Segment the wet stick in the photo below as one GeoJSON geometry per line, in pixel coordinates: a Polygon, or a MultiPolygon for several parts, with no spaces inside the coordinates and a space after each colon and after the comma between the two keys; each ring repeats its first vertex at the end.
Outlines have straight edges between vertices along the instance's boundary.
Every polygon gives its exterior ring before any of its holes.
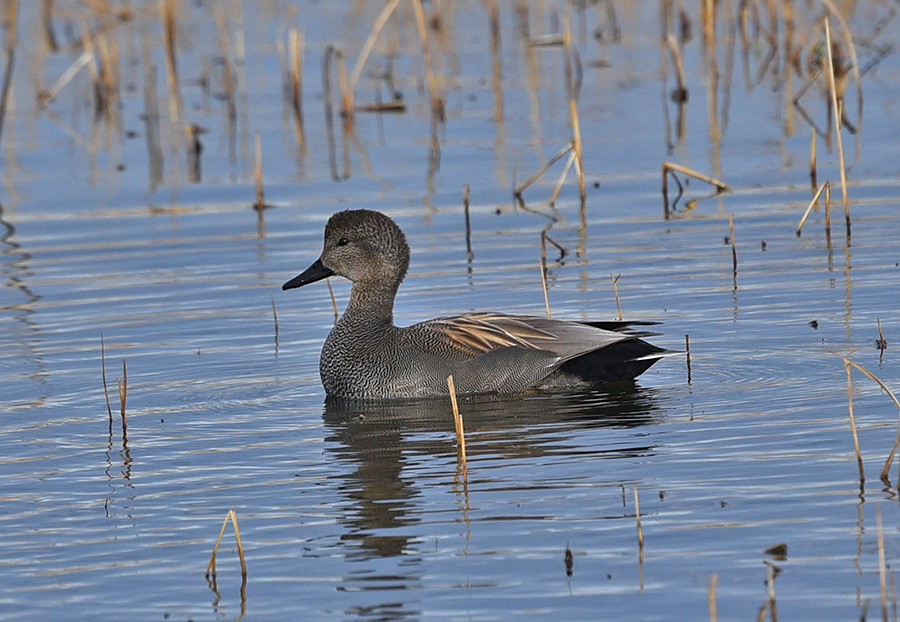
{"type": "Polygon", "coordinates": [[[458,450],[460,459],[464,469],[466,466],[466,452],[464,430],[463,420],[458,408],[455,385],[452,374],[447,377],[447,383],[452,409],[454,421],[458,444],[458,450]]]}
{"type": "Polygon", "coordinates": [[[797,237],[800,237],[802,232],[802,228],[813,208],[817,203],[820,197],[828,183],[828,181],[816,190],[814,195],[803,215],[795,231],[797,237]]]}
{"type": "Polygon", "coordinates": [[[242,570],[242,577],[246,578],[247,571],[242,543],[235,512],[232,508],[226,515],[221,528],[205,573],[207,580],[211,577],[215,580],[216,572],[216,555],[227,525],[230,519],[232,523],[235,535],[236,543],[242,570]]]}
{"type": "Polygon", "coordinates": [[[617,308],[617,318],[620,322],[622,319],[622,313],[621,309],[619,296],[618,292],[617,283],[621,275],[613,275],[611,272],[610,274],[614,291],[614,295],[617,308]]]}
{"type": "Polygon", "coordinates": [[[824,24],[826,39],[827,61],[826,74],[828,78],[828,85],[834,117],[839,158],[841,186],[846,226],[846,235],[849,240],[851,233],[851,224],[847,191],[847,182],[842,139],[841,124],[842,114],[838,102],[832,54],[830,27],[827,15],[824,19],[824,24]]]}
{"type": "Polygon", "coordinates": [[[717,622],[717,607],[716,596],[718,581],[718,575],[715,573],[711,573],[707,590],[709,613],[710,622],[717,622]]]}

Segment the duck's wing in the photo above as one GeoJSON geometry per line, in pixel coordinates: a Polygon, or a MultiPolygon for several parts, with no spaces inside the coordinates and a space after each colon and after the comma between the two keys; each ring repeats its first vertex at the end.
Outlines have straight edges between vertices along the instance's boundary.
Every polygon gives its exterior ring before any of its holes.
{"type": "Polygon", "coordinates": [[[456,316],[437,318],[415,326],[437,333],[447,345],[465,356],[478,356],[499,348],[522,348],[547,351],[553,353],[560,363],[589,352],[623,341],[635,339],[638,335],[622,332],[627,326],[622,325],[619,331],[611,331],[584,323],[558,320],[533,316],[510,315],[497,313],[473,313],[456,316]]]}

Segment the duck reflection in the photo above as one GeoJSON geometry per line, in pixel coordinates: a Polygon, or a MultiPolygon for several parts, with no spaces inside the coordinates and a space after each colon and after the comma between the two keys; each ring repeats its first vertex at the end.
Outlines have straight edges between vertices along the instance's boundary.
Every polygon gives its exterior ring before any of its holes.
{"type": "MultiPolygon", "coordinates": [[[[455,457],[457,451],[452,412],[449,400],[432,399],[383,402],[358,402],[327,398],[323,418],[330,433],[326,438],[336,459],[355,468],[339,488],[353,504],[343,519],[347,528],[344,540],[358,546],[348,553],[349,557],[391,557],[407,552],[412,537],[407,535],[384,535],[403,533],[402,527],[417,523],[421,512],[414,500],[419,494],[410,465],[422,457],[455,457]]],[[[565,440],[576,432],[591,428],[628,428],[655,423],[660,411],[654,390],[627,383],[602,391],[564,395],[532,394],[526,397],[475,396],[462,398],[458,405],[463,415],[470,463],[481,455],[504,458],[538,458],[551,452],[555,455],[565,454],[565,440]]],[[[606,457],[645,454],[654,450],[652,445],[634,444],[596,449],[606,457]]]]}

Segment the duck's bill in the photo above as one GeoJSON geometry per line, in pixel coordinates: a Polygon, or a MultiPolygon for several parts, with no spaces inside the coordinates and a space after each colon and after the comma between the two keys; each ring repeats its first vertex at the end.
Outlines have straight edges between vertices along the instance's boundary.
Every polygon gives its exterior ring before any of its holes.
{"type": "Polygon", "coordinates": [[[309,268],[302,273],[286,282],[282,286],[282,290],[286,290],[300,287],[323,279],[333,275],[333,271],[322,264],[321,259],[314,262],[309,268]]]}

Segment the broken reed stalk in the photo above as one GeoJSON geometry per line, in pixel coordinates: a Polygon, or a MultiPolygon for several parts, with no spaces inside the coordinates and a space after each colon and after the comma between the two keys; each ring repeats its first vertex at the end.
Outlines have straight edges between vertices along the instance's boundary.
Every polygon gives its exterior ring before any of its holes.
{"type": "Polygon", "coordinates": [[[826,236],[829,241],[829,249],[830,247],[831,226],[830,213],[831,198],[830,195],[830,182],[827,182],[824,184],[825,188],[825,228],[826,236]]]}
{"type": "Polygon", "coordinates": [[[360,77],[364,66],[382,29],[399,3],[399,0],[390,0],[383,9],[374,23],[367,39],[354,66],[347,84],[347,89],[342,100],[342,112],[348,116],[352,116],[355,108],[354,101],[354,94],[355,88],[360,77]]]}
{"type": "Polygon", "coordinates": [[[828,84],[835,123],[835,127],[839,158],[841,186],[846,225],[846,234],[849,239],[851,235],[851,224],[847,191],[847,182],[842,140],[841,123],[842,113],[838,106],[838,102],[835,81],[832,53],[830,27],[827,15],[824,19],[824,26],[826,39],[828,84]]]}
{"type": "Polygon", "coordinates": [[[810,159],[810,177],[813,190],[817,189],[817,135],[816,130],[813,126],[811,130],[810,159]]]}
{"type": "Polygon", "coordinates": [[[558,243],[552,238],[548,235],[546,231],[542,231],[541,235],[542,251],[542,257],[546,260],[546,242],[550,242],[553,246],[559,250],[560,254],[559,260],[561,260],[568,254],[568,250],[564,247],[558,243]]]}
{"type": "Polygon", "coordinates": [[[432,115],[443,122],[444,118],[444,104],[442,99],[438,94],[436,79],[433,70],[425,17],[422,0],[412,0],[413,7],[417,26],[422,45],[423,57],[426,73],[426,81],[428,85],[432,108],[432,115]]]}
{"type": "Polygon", "coordinates": [[[2,134],[5,121],[7,107],[12,85],[12,79],[15,62],[15,50],[17,43],[17,22],[18,0],[14,0],[7,4],[7,14],[5,18],[7,29],[7,38],[5,72],[3,79],[2,94],[0,94],[0,141],[2,141],[2,134]]]}
{"type": "Polygon", "coordinates": [[[118,391],[120,400],[121,415],[123,420],[123,428],[125,425],[126,405],[127,395],[127,365],[125,359],[123,359],[123,374],[122,378],[117,378],[118,391]]]}
{"type": "Polygon", "coordinates": [[[555,202],[572,166],[576,162],[576,158],[574,150],[569,153],[569,155],[566,164],[559,178],[552,194],[549,200],[551,206],[555,205],[555,202]]]}
{"type": "MultiPolygon", "coordinates": [[[[900,415],[900,401],[890,389],[877,377],[864,367],[844,356],[835,352],[830,352],[840,358],[847,364],[855,368],[879,385],[889,396],[897,407],[900,415]]],[[[886,481],[888,471],[891,465],[895,454],[900,446],[900,431],[898,431],[898,435],[882,470],[880,477],[881,481],[886,481]]]]}
{"type": "Polygon", "coordinates": [[[677,40],[670,32],[666,37],[666,42],[670,51],[671,58],[676,72],[677,88],[672,94],[672,99],[679,103],[683,103],[687,101],[688,97],[688,88],[687,90],[684,68],[682,58],[679,50],[677,40]]]}
{"type": "MultiPolygon", "coordinates": [[[[573,133],[572,146],[572,152],[575,158],[569,160],[575,162],[578,181],[581,204],[585,205],[586,195],[583,166],[582,144],[579,117],[577,107],[577,95],[572,73],[572,54],[576,52],[571,47],[570,18],[567,10],[563,20],[563,41],[564,69],[570,121],[573,133]]],[[[567,165],[566,172],[569,170],[567,165]]]]}
{"type": "Polygon", "coordinates": [[[731,248],[732,252],[733,264],[733,273],[736,278],[737,272],[737,264],[738,266],[735,238],[734,234],[733,215],[729,212],[729,225],[731,248]]]}
{"type": "Polygon", "coordinates": [[[452,374],[447,377],[447,383],[452,409],[454,421],[458,444],[458,454],[464,469],[466,465],[466,452],[464,430],[463,420],[458,408],[455,385],[452,374]]]}
{"type": "Polygon", "coordinates": [[[232,523],[235,535],[236,543],[242,570],[242,577],[246,578],[247,571],[244,554],[235,511],[231,508],[226,515],[216,542],[204,576],[208,579],[216,576],[216,557],[217,551],[229,520],[230,519],[232,523]]]}
{"type": "Polygon", "coordinates": [[[564,147],[533,174],[524,182],[515,188],[514,195],[517,198],[521,198],[522,192],[539,178],[554,164],[561,158],[573,149],[573,143],[569,142],[564,147]]]}
{"type": "Polygon", "coordinates": [[[614,275],[611,272],[610,274],[614,291],[614,295],[616,303],[617,309],[617,318],[620,322],[622,319],[622,315],[619,296],[618,292],[617,283],[621,275],[622,274],[614,275]]]}
{"type": "Polygon", "coordinates": [[[465,236],[468,262],[471,262],[474,258],[471,243],[470,207],[470,188],[468,183],[463,186],[463,200],[465,224],[465,236]]]}
{"type": "Polygon", "coordinates": [[[774,583],[776,574],[774,565],[766,561],[767,573],[767,580],[766,580],[769,596],[768,605],[771,616],[772,622],[777,622],[778,618],[777,611],[777,604],[774,583]]]}
{"type": "Polygon", "coordinates": [[[844,359],[844,364],[847,378],[848,398],[848,407],[849,417],[855,450],[857,459],[859,474],[861,491],[864,490],[865,480],[864,466],[859,445],[858,436],[854,413],[853,402],[853,392],[851,371],[849,362],[844,359]]]}
{"type": "Polygon", "coordinates": [[[264,192],[261,145],[261,136],[259,131],[256,131],[255,136],[254,180],[255,186],[255,198],[254,209],[261,213],[265,205],[264,198],[264,192]]]}
{"type": "Polygon", "coordinates": [[[539,265],[541,276],[542,286],[545,303],[546,313],[548,318],[550,318],[551,314],[549,302],[548,291],[546,280],[546,261],[544,257],[540,259],[539,265]]]}
{"type": "Polygon", "coordinates": [[[302,153],[306,153],[307,147],[304,134],[302,104],[302,74],[304,54],[304,45],[305,39],[303,33],[295,27],[290,27],[288,37],[289,70],[291,81],[291,103],[295,121],[295,128],[298,144],[302,153]]]}
{"type": "Polygon", "coordinates": [[[711,573],[707,591],[708,598],[709,614],[710,622],[717,622],[717,607],[716,596],[718,581],[718,575],[715,573],[711,573]]]}
{"type": "Polygon", "coordinates": [[[643,559],[643,555],[644,541],[640,513],[638,489],[636,483],[633,487],[633,493],[635,506],[635,510],[637,533],[640,555],[643,559]]]}
{"type": "Polygon", "coordinates": [[[801,219],[795,231],[797,237],[800,237],[802,233],[802,228],[813,208],[817,203],[826,186],[830,182],[826,182],[817,189],[801,219]]]}
{"type": "Polygon", "coordinates": [[[176,122],[180,117],[180,97],[175,47],[176,43],[176,27],[175,6],[176,0],[163,0],[160,7],[162,16],[165,44],[167,75],[169,87],[169,104],[171,121],[176,122]]]}
{"type": "Polygon", "coordinates": [[[334,316],[334,322],[336,323],[339,316],[339,312],[332,286],[330,280],[331,279],[326,279],[326,284],[327,284],[333,308],[334,316]]]}
{"type": "Polygon", "coordinates": [[[878,549],[879,571],[880,597],[882,616],[882,620],[889,620],[888,611],[887,597],[885,552],[883,526],[880,506],[876,506],[877,542],[878,549]]]}
{"type": "Polygon", "coordinates": [[[100,332],[101,344],[101,366],[103,387],[110,421],[110,427],[112,424],[112,414],[107,381],[106,377],[105,356],[105,345],[102,331],[100,332]]]}
{"type": "Polygon", "coordinates": [[[225,98],[230,121],[234,123],[237,117],[235,90],[235,77],[233,68],[232,53],[232,46],[223,8],[221,7],[221,3],[215,3],[213,7],[221,59],[222,63],[222,71],[226,97],[225,98]]]}
{"type": "Polygon", "coordinates": [[[662,189],[664,205],[664,215],[667,220],[670,212],[668,198],[668,175],[674,172],[678,172],[691,177],[698,179],[716,187],[716,194],[730,190],[730,186],[724,182],[715,178],[706,175],[684,166],[671,162],[665,161],[662,165],[662,189]]]}
{"type": "MultiPolygon", "coordinates": [[[[40,109],[46,107],[76,74],[93,60],[93,55],[91,51],[85,50],[49,88],[39,93],[37,100],[37,104],[40,109]]],[[[6,92],[4,87],[4,93],[6,92]]]]}
{"type": "Polygon", "coordinates": [[[279,326],[276,306],[275,304],[274,297],[270,295],[272,309],[273,313],[274,325],[274,337],[275,349],[276,357],[278,352],[279,338],[279,326]]]}

